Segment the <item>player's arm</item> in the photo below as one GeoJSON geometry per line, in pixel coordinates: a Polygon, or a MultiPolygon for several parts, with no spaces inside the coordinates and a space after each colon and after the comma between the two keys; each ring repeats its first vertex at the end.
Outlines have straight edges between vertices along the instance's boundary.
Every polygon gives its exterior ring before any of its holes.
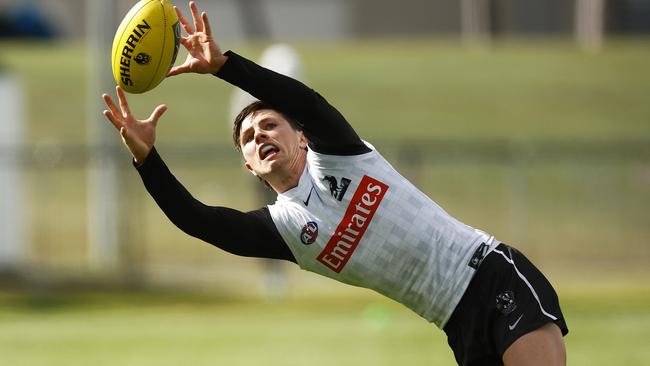
{"type": "Polygon", "coordinates": [[[267,209],[248,212],[243,212],[223,207],[213,207],[205,205],[192,197],[189,193],[173,176],[162,161],[154,148],[156,127],[159,119],[166,109],[164,105],[158,106],[147,120],[138,120],[131,113],[123,90],[118,86],[116,89],[119,102],[119,108],[107,94],[102,95],[107,107],[103,113],[119,132],[124,144],[131,153],[147,189],[157,203],[174,224],[188,234],[206,241],[222,249],[237,255],[281,259],[295,261],[293,256],[275,228],[267,209]]]}
{"type": "Polygon", "coordinates": [[[313,149],[323,153],[343,155],[351,155],[363,153],[370,150],[362,141],[346,119],[318,93],[298,81],[262,67],[230,51],[223,54],[213,37],[209,21],[205,12],[200,13],[193,2],[189,2],[193,23],[189,22],[179,9],[175,7],[180,23],[188,35],[181,38],[181,44],[188,50],[188,55],[184,63],[171,69],[168,76],[191,72],[213,74],[232,84],[241,88],[257,98],[266,102],[301,123],[313,149]]]}
{"type": "Polygon", "coordinates": [[[317,92],[300,82],[287,76],[275,72],[265,68],[231,51],[227,51],[228,59],[215,75],[224,80],[246,91],[255,97],[266,102],[301,123],[312,148],[316,151],[329,154],[344,155],[352,155],[364,153],[370,150],[361,140],[352,127],[336,108],[331,105],[317,92]]]}
{"type": "Polygon", "coordinates": [[[137,167],[139,173],[147,190],[168,218],[179,228],[187,234],[207,242],[233,254],[250,257],[281,259],[296,262],[295,258],[281,237],[272,221],[268,208],[247,212],[243,212],[229,208],[223,207],[208,206],[195,199],[177,180],[169,170],[154,147],[145,161],[137,167]]]}

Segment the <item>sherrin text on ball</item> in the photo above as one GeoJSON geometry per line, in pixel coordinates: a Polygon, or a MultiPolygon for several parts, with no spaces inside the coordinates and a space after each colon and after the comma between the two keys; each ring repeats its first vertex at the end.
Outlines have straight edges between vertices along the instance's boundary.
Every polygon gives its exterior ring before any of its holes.
{"type": "Polygon", "coordinates": [[[112,70],[116,83],[129,93],[143,93],[154,88],[163,80],[175,61],[179,49],[180,26],[177,15],[174,10],[172,4],[167,0],[140,0],[128,12],[117,29],[112,46],[112,70]]]}

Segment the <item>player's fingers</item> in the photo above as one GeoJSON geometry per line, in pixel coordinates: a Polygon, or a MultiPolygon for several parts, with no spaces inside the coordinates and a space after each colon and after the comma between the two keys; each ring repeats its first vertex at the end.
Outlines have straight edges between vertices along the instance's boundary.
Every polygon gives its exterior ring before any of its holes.
{"type": "Polygon", "coordinates": [[[188,57],[185,62],[186,64],[189,59],[196,58],[197,54],[198,53],[196,52],[200,50],[200,46],[198,43],[197,37],[193,36],[190,36],[186,37],[180,37],[179,40],[180,42],[183,46],[188,52],[188,57]]]}
{"type": "Polygon", "coordinates": [[[127,100],[125,94],[123,90],[120,86],[116,86],[116,90],[120,107],[122,111],[122,115],[126,118],[126,117],[131,116],[131,112],[129,108],[127,100]]]}
{"type": "Polygon", "coordinates": [[[196,32],[203,32],[203,24],[200,16],[199,15],[195,2],[191,1],[189,4],[192,15],[193,20],[195,29],[196,29],[196,32]]]}
{"type": "Polygon", "coordinates": [[[168,77],[190,72],[190,68],[189,64],[185,64],[177,66],[176,66],[170,69],[166,76],[168,77]]]}
{"type": "Polygon", "coordinates": [[[181,25],[187,34],[189,35],[194,33],[194,31],[192,27],[182,13],[180,9],[175,6],[174,5],[174,10],[175,10],[181,24],[181,25]]]}
{"type": "Polygon", "coordinates": [[[119,129],[123,126],[122,125],[119,121],[118,122],[115,118],[112,112],[108,110],[104,110],[102,113],[112,124],[116,129],[121,130],[119,129]]]}
{"type": "Polygon", "coordinates": [[[118,114],[118,110],[117,107],[110,96],[106,94],[102,94],[102,97],[104,101],[106,106],[108,107],[110,112],[114,115],[118,114]]]}
{"type": "Polygon", "coordinates": [[[206,12],[202,12],[201,17],[203,21],[204,27],[205,27],[204,31],[207,36],[210,37],[212,36],[212,32],[211,27],[209,22],[208,17],[206,12]]]}
{"type": "Polygon", "coordinates": [[[179,41],[186,49],[186,50],[191,51],[192,47],[192,42],[190,41],[190,37],[184,38],[186,37],[181,37],[180,36],[179,41]]]}
{"type": "Polygon", "coordinates": [[[156,107],[149,118],[149,120],[155,126],[156,126],[160,117],[164,114],[167,109],[166,105],[163,104],[156,107]]]}

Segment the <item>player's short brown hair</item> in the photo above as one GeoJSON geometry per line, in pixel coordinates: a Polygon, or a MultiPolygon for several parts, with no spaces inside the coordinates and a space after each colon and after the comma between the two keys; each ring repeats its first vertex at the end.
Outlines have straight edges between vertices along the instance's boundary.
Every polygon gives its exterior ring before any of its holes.
{"type": "Polygon", "coordinates": [[[302,126],[299,122],[274,108],[269,104],[265,102],[257,100],[251,103],[242,109],[236,117],[234,121],[233,128],[233,142],[237,150],[241,152],[240,137],[241,131],[241,127],[243,122],[248,116],[257,112],[261,110],[272,110],[282,115],[289,123],[294,130],[298,131],[302,131],[302,126]]]}

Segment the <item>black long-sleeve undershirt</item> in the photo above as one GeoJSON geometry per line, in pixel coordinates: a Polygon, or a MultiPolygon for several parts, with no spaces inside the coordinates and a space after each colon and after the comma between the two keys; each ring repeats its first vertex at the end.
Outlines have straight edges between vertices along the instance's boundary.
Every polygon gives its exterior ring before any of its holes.
{"type": "MultiPolygon", "coordinates": [[[[147,190],[169,219],[178,227],[187,234],[205,241],[228,252],[242,256],[281,259],[296,262],[295,258],[278,232],[267,208],[246,212],[224,207],[206,205],[195,199],[171,173],[154,147],[144,162],[137,169],[147,190]]],[[[300,122],[313,150],[321,153],[337,155],[352,155],[364,153],[370,150],[362,141],[344,117],[319,94],[310,88],[298,81],[264,68],[228,50],[228,60],[215,75],[220,78],[240,88],[300,122]]]]}
{"type": "Polygon", "coordinates": [[[154,147],[142,165],[136,167],[147,190],[165,214],[176,226],[189,235],[205,241],[233,254],[250,257],[259,257],[277,259],[283,259],[295,262],[295,259],[270,219],[270,214],[267,207],[245,213],[231,208],[206,205],[194,198],[173,175],[169,170],[154,147]]]}
{"type": "Polygon", "coordinates": [[[267,103],[301,123],[312,150],[325,154],[338,155],[353,155],[365,153],[370,150],[361,140],[352,127],[336,108],[332,106],[317,92],[300,82],[287,76],[272,71],[262,67],[251,61],[238,55],[231,50],[224,54],[228,56],[228,60],[216,74],[216,76],[246,91],[258,99],[267,103]]]}

